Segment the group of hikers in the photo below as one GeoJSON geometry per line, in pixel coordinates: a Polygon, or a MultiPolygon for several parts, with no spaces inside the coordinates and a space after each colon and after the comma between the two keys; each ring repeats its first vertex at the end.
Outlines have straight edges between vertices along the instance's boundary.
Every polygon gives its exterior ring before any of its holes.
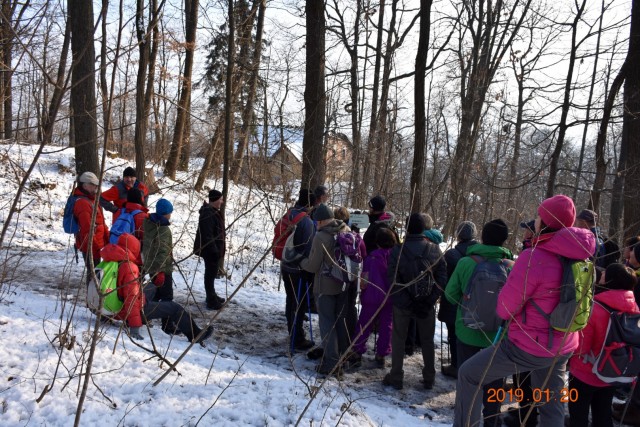
{"type": "MultiPolygon", "coordinates": [[[[348,210],[341,208],[332,209],[317,200],[327,192],[324,186],[311,192],[303,188],[296,203],[276,227],[274,246],[287,237],[283,254],[279,257],[287,295],[286,314],[291,350],[307,351],[314,344],[306,338],[303,321],[312,312],[317,311],[322,345],[309,351],[308,357],[322,357],[316,372],[339,377],[345,371],[361,366],[371,331],[377,330],[374,360],[377,367],[385,368],[385,357],[391,354],[391,368],[382,381],[384,385],[402,390],[404,377],[403,360],[418,342],[423,352],[422,385],[432,390],[436,378],[434,341],[436,316],[446,325],[452,364],[441,367],[443,374],[457,379],[454,426],[483,425],[576,426],[613,426],[613,418],[631,425],[640,425],[640,392],[630,386],[639,371],[618,372],[611,376],[599,371],[606,363],[616,364],[610,349],[606,349],[609,316],[631,316],[633,333],[640,337],[637,277],[640,266],[640,236],[626,240],[623,250],[610,251],[597,225],[597,214],[587,208],[577,214],[573,200],[565,195],[556,195],[541,202],[534,220],[520,224],[524,230],[523,247],[517,259],[505,245],[510,233],[507,224],[501,218],[486,222],[479,233],[473,221],[462,221],[455,230],[456,245],[442,254],[439,245],[444,239],[428,214],[413,213],[405,220],[405,235],[400,243],[393,214],[387,211],[384,197],[376,196],[369,201],[369,226],[360,240],[357,223],[351,231],[348,210]],[[335,266],[345,267],[342,258],[363,258],[360,274],[351,280],[334,275],[335,266]],[[341,245],[345,234],[358,234],[358,238],[347,239],[358,249],[352,255],[341,245]],[[501,403],[518,402],[518,408],[501,415],[501,403]],[[613,403],[614,393],[631,395],[626,403],[613,403]],[[572,284],[569,300],[563,301],[568,276],[572,284]],[[277,231],[283,221],[288,224],[291,235],[277,231]],[[359,318],[355,305],[359,290],[361,307],[359,318]],[[508,389],[505,379],[513,377],[513,385],[508,389]],[[577,283],[581,280],[587,284],[584,291],[577,283]],[[567,319],[567,302],[573,302],[567,319]],[[296,252],[286,254],[288,245],[296,252]]],[[[629,342],[630,360],[640,349],[639,342],[629,342]]],[[[615,343],[619,350],[625,343],[615,343]]]]}
{"type": "MultiPolygon", "coordinates": [[[[123,303],[119,311],[113,314],[112,318],[124,321],[132,338],[142,340],[141,327],[150,319],[161,319],[162,330],[171,335],[184,334],[189,341],[201,343],[213,334],[213,326],[201,329],[183,306],[173,301],[173,274],[175,263],[173,256],[173,240],[170,228],[174,206],[169,200],[162,198],[155,203],[155,212],[150,213],[147,205],[149,193],[148,188],[136,178],[136,169],[128,167],[124,169],[122,180],[101,195],[96,203],[96,197],[100,183],[98,178],[93,172],[84,172],[79,177],[65,209],[65,221],[76,225],[64,229],[75,235],[75,247],[82,255],[87,271],[87,286],[97,286],[92,281],[95,276],[91,272],[101,261],[118,263],[117,276],[117,296],[123,303]],[[106,225],[103,208],[113,214],[111,230],[106,225]],[[150,280],[143,280],[148,273],[150,280]]],[[[224,258],[225,248],[225,231],[224,220],[220,210],[224,200],[222,193],[216,190],[210,190],[208,200],[200,209],[199,221],[195,239],[194,253],[203,258],[205,266],[204,283],[206,294],[205,308],[218,311],[226,301],[215,292],[214,282],[219,273],[220,260],[224,258]]]]}
{"type": "MultiPolygon", "coordinates": [[[[457,379],[454,425],[510,425],[587,426],[590,415],[593,426],[612,426],[614,418],[630,425],[640,425],[640,390],[608,380],[598,365],[614,313],[632,316],[639,315],[637,273],[640,269],[640,236],[628,239],[621,251],[609,252],[597,226],[597,213],[586,209],[577,214],[572,198],[559,194],[540,203],[534,220],[520,224],[524,231],[523,246],[517,258],[505,245],[510,231],[502,219],[489,220],[479,231],[472,221],[461,221],[455,232],[456,245],[442,253],[440,245],[445,240],[428,213],[413,213],[405,219],[401,240],[394,215],[386,210],[386,201],[380,194],[369,199],[368,226],[361,237],[359,224],[352,221],[345,207],[329,208],[329,190],[323,185],[313,191],[301,189],[297,200],[275,227],[273,249],[280,264],[286,295],[285,313],[290,351],[306,351],[309,358],[320,360],[315,369],[319,375],[341,377],[342,373],[362,366],[371,333],[376,332],[373,362],[377,368],[385,368],[387,356],[391,355],[390,371],[383,376],[383,384],[398,390],[404,388],[404,358],[420,346],[423,360],[422,383],[425,389],[432,389],[436,380],[434,337],[437,317],[446,327],[451,363],[441,367],[442,374],[457,379]],[[577,276],[592,278],[587,312],[567,316],[560,312],[567,302],[580,303],[577,276]],[[307,336],[304,321],[309,319],[317,313],[321,339],[319,347],[307,336]],[[516,401],[519,407],[501,415],[501,404],[516,401]],[[620,389],[629,396],[626,403],[612,403],[620,389]],[[573,294],[565,299],[568,276],[573,294]],[[565,327],[558,327],[558,317],[564,316],[565,327]],[[513,385],[508,389],[505,379],[512,377],[513,385]]],[[[172,335],[183,333],[190,342],[202,342],[213,334],[212,325],[202,330],[183,307],[173,301],[173,242],[169,226],[174,205],[164,198],[157,201],[154,213],[148,213],[148,189],[136,179],[135,168],[125,168],[122,180],[95,200],[100,181],[91,171],[81,174],[71,198],[77,248],[89,269],[103,261],[118,261],[118,295],[125,304],[114,317],[125,322],[130,337],[143,340],[140,330],[146,320],[161,318],[162,330],[172,335]],[[105,224],[103,208],[113,213],[111,231],[105,224]]],[[[225,224],[220,209],[225,200],[218,190],[211,190],[199,213],[198,227],[194,240],[194,253],[204,259],[205,308],[218,311],[226,301],[215,292],[214,282],[225,254],[225,224]]]]}

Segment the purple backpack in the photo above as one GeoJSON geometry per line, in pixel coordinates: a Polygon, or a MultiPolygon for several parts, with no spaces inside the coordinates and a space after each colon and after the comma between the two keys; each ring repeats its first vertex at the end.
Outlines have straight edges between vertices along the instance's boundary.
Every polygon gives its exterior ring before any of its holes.
{"type": "Polygon", "coordinates": [[[326,266],[323,270],[323,275],[330,277],[339,282],[345,284],[357,281],[359,279],[362,268],[363,258],[360,249],[362,239],[360,235],[354,232],[338,232],[335,237],[334,257],[336,262],[326,266]]]}

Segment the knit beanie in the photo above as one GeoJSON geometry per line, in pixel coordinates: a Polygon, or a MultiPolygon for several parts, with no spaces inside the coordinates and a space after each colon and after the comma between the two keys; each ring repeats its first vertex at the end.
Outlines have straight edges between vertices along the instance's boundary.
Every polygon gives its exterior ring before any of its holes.
{"type": "Polygon", "coordinates": [[[173,211],[173,206],[171,202],[166,199],[161,199],[157,202],[156,207],[156,213],[159,215],[164,215],[171,214],[173,211]]]}
{"type": "Polygon", "coordinates": [[[407,224],[407,234],[422,234],[425,229],[426,229],[425,222],[423,215],[419,213],[414,213],[409,216],[407,224]]]}
{"type": "Polygon", "coordinates": [[[506,223],[501,219],[495,219],[490,221],[485,224],[482,230],[482,243],[486,245],[498,246],[502,246],[508,237],[508,227],[506,223]]]}
{"type": "Polygon", "coordinates": [[[543,201],[538,208],[538,214],[546,226],[547,226],[555,230],[559,230],[566,227],[570,227],[574,224],[576,216],[575,206],[571,198],[565,195],[557,195],[543,201]]]}
{"type": "Polygon", "coordinates": [[[473,222],[469,221],[462,221],[458,226],[456,230],[456,237],[461,241],[467,241],[475,239],[477,236],[477,230],[476,226],[473,222]]]}
{"type": "Polygon", "coordinates": [[[375,211],[382,211],[384,210],[386,206],[386,202],[383,196],[378,195],[370,199],[369,203],[369,207],[375,211]]]}
{"type": "Polygon", "coordinates": [[[137,176],[136,171],[133,167],[128,167],[124,169],[123,173],[123,177],[135,177],[137,176]]]}
{"type": "Polygon", "coordinates": [[[334,214],[332,210],[326,205],[321,203],[321,204],[316,207],[313,213],[313,219],[316,221],[320,221],[334,218],[334,214]]]}
{"type": "Polygon", "coordinates": [[[94,173],[90,172],[86,172],[82,173],[78,179],[79,184],[80,183],[89,183],[95,185],[99,185],[99,181],[97,177],[94,173]]]}
{"type": "MultiPolygon", "coordinates": [[[[313,194],[307,189],[301,189],[299,193],[299,196],[296,205],[304,207],[308,207],[313,205],[313,200],[312,202],[311,197],[313,194]]],[[[314,199],[315,201],[315,196],[314,199]]]]}
{"type": "Polygon", "coordinates": [[[596,212],[592,210],[587,209],[583,209],[576,217],[576,219],[580,219],[586,222],[591,226],[595,226],[596,223],[598,219],[598,216],[596,212]]]}
{"type": "Polygon", "coordinates": [[[208,195],[209,199],[210,202],[214,202],[221,198],[223,195],[220,191],[213,189],[215,190],[210,190],[208,195]]]}
{"type": "Polygon", "coordinates": [[[606,269],[605,274],[605,287],[610,289],[633,290],[637,283],[637,278],[633,270],[619,263],[610,264],[606,269]]]}

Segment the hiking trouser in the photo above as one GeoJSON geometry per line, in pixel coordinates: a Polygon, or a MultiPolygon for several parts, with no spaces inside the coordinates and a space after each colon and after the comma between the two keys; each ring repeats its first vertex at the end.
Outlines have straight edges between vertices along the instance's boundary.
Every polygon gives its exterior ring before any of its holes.
{"type": "MultiPolygon", "coordinates": [[[[152,301],[148,299],[142,311],[147,320],[158,319],[169,319],[187,338],[190,341],[202,331],[195,323],[188,312],[179,304],[172,301],[152,301]]],[[[145,288],[145,297],[150,295],[153,296],[153,285],[148,285],[145,288]]]]}
{"type": "MultiPolygon", "coordinates": [[[[615,391],[615,386],[597,387],[585,383],[573,376],[570,377],[568,390],[575,389],[571,393],[577,396],[577,400],[572,402],[575,399],[570,399],[568,404],[570,417],[570,427],[581,427],[589,425],[589,410],[591,409],[592,426],[601,427],[613,427],[612,409],[611,405],[615,391]]],[[[567,397],[571,396],[568,393],[567,397]]]]}
{"type": "Polygon", "coordinates": [[[302,270],[300,273],[291,273],[283,272],[282,274],[286,296],[285,314],[287,322],[287,329],[290,338],[295,333],[293,338],[294,344],[305,340],[305,335],[303,327],[304,314],[308,311],[307,298],[307,294],[309,287],[309,283],[313,282],[313,274],[302,270]],[[297,293],[300,288],[300,294],[297,293]]]}
{"type": "MultiPolygon", "coordinates": [[[[173,285],[172,274],[173,273],[169,272],[165,274],[165,279],[162,286],[156,288],[155,293],[152,299],[154,301],[173,301],[173,285]]],[[[153,275],[150,276],[153,278],[153,275]]]]}
{"type": "MultiPolygon", "coordinates": [[[[484,426],[490,426],[501,425],[498,414],[500,414],[501,404],[497,399],[492,399],[493,401],[489,403],[489,397],[495,396],[495,391],[492,393],[490,389],[496,390],[503,388],[504,382],[503,378],[501,378],[484,385],[483,388],[483,408],[484,426]]],[[[480,352],[483,348],[466,344],[456,338],[458,365],[456,366],[461,366],[465,361],[471,358],[476,354],[480,352]]]]}
{"type": "MultiPolygon", "coordinates": [[[[90,261],[91,258],[87,256],[87,252],[81,252],[83,260],[85,266],[86,276],[85,284],[88,286],[93,276],[93,274],[91,270],[90,261]]],[[[93,258],[93,268],[94,268],[100,263],[101,259],[99,256],[93,258]]]]}
{"type": "Polygon", "coordinates": [[[325,372],[331,371],[337,364],[341,356],[349,346],[349,339],[347,331],[346,319],[348,300],[348,292],[342,292],[336,295],[331,295],[321,294],[316,297],[316,306],[319,318],[319,326],[324,350],[324,354],[320,364],[320,371],[325,372]]]}
{"type": "Polygon", "coordinates": [[[534,396],[539,402],[539,425],[546,427],[564,427],[564,407],[559,398],[561,390],[565,385],[564,379],[567,361],[572,354],[560,355],[553,357],[541,357],[532,355],[522,350],[505,338],[498,343],[497,348],[493,346],[483,349],[459,367],[456,391],[456,400],[453,423],[455,427],[480,425],[481,416],[482,390],[479,390],[480,385],[489,383],[516,373],[531,371],[531,380],[534,396]],[[549,379],[545,382],[547,375],[549,379]]]}
{"type": "Polygon", "coordinates": [[[219,258],[215,257],[205,256],[203,258],[205,266],[204,279],[204,285],[206,296],[206,304],[216,304],[215,298],[217,295],[214,286],[215,279],[217,275],[219,267],[219,258]]]}
{"type": "Polygon", "coordinates": [[[404,352],[410,321],[415,318],[417,329],[420,339],[424,366],[422,370],[423,380],[425,384],[433,384],[435,377],[435,350],[434,345],[435,323],[435,307],[430,311],[426,317],[420,318],[414,317],[413,311],[409,309],[403,309],[393,305],[393,312],[392,343],[392,367],[389,375],[392,382],[402,383],[404,371],[403,373],[404,352]]]}
{"type": "MultiPolygon", "coordinates": [[[[388,300],[377,315],[378,327],[378,337],[376,345],[376,355],[381,356],[385,356],[391,353],[392,320],[393,314],[393,306],[390,300],[388,300]]],[[[367,349],[367,341],[376,323],[373,316],[380,307],[375,304],[364,304],[363,302],[356,329],[356,334],[360,334],[354,345],[354,350],[360,354],[364,354],[367,349]]]]}

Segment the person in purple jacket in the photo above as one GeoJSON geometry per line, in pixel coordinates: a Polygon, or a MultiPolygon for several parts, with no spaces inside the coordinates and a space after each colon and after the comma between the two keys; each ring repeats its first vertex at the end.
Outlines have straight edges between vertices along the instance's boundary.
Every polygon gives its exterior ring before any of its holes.
{"type": "Polygon", "coordinates": [[[379,321],[375,360],[379,367],[384,367],[386,356],[391,353],[391,340],[393,307],[392,300],[388,295],[391,286],[387,276],[388,258],[393,247],[398,243],[392,230],[387,228],[380,228],[376,233],[376,242],[377,248],[364,261],[361,284],[361,302],[362,306],[356,328],[356,340],[354,344],[354,351],[361,356],[367,351],[367,341],[371,333],[376,320],[379,321]]]}
{"type": "Polygon", "coordinates": [[[578,346],[579,332],[562,332],[550,329],[549,321],[529,302],[533,301],[546,313],[551,313],[559,302],[563,269],[559,255],[571,259],[585,259],[591,256],[595,250],[595,236],[588,230],[572,227],[576,216],[574,203],[568,196],[557,195],[543,201],[538,208],[535,224],[535,236],[532,241],[532,247],[523,251],[515,263],[499,295],[496,312],[506,323],[507,335],[496,344],[482,350],[459,367],[454,418],[454,426],[479,425],[482,417],[482,386],[515,373],[530,371],[532,388],[540,391],[534,403],[539,409],[539,425],[547,427],[564,427],[564,409],[560,393],[565,384],[566,363],[578,346]]]}

